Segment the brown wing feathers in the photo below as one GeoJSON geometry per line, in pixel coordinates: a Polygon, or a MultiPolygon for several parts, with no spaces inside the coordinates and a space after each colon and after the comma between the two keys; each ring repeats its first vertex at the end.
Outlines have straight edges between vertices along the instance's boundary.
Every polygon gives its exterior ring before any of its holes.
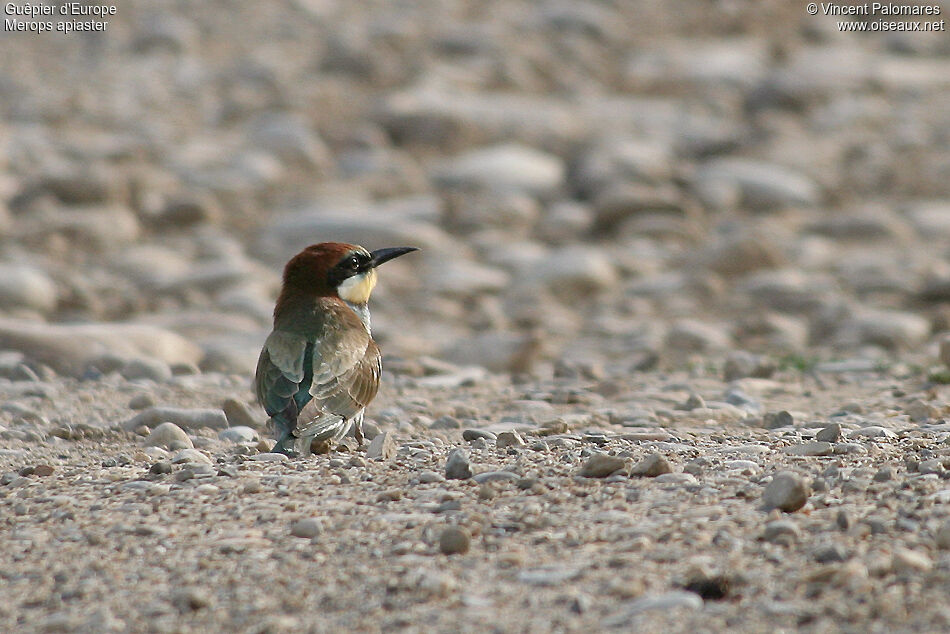
{"type": "Polygon", "coordinates": [[[330,425],[333,421],[330,417],[337,417],[343,420],[349,420],[358,415],[375,396],[378,389],[381,366],[379,348],[370,339],[361,359],[353,366],[339,375],[335,376],[321,384],[314,383],[310,390],[314,397],[303,409],[298,417],[297,426],[297,435],[307,435],[314,426],[330,425]]]}

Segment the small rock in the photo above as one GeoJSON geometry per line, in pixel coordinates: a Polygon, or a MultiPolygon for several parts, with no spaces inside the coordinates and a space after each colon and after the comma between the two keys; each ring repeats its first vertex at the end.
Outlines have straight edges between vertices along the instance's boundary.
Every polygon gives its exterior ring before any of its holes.
{"type": "Polygon", "coordinates": [[[693,393],[687,398],[685,402],[677,406],[676,409],[686,411],[690,411],[701,408],[706,408],[707,406],[704,400],[700,395],[693,393]]]}
{"type": "Polygon", "coordinates": [[[479,188],[506,192],[519,192],[543,196],[553,193],[562,184],[565,174],[565,168],[560,158],[520,145],[507,144],[477,149],[449,161],[435,175],[435,183],[445,187],[479,188]]]}
{"type": "Polygon", "coordinates": [[[185,431],[173,423],[169,422],[165,422],[160,424],[152,430],[144,442],[144,446],[150,446],[161,447],[170,450],[175,450],[195,447],[193,443],[185,431]]]}
{"type": "Polygon", "coordinates": [[[487,441],[495,441],[497,436],[493,433],[485,430],[475,429],[465,429],[462,434],[463,440],[470,442],[479,439],[484,439],[487,441]]]}
{"type": "Polygon", "coordinates": [[[670,328],[664,340],[666,346],[673,349],[690,352],[700,352],[713,349],[728,349],[731,344],[729,335],[722,329],[714,325],[693,319],[680,319],[670,328]]]}
{"type": "Polygon", "coordinates": [[[878,346],[891,350],[921,345],[930,335],[930,321],[919,314],[904,311],[863,309],[849,318],[838,321],[834,341],[835,345],[859,345],[864,344],[878,346]]]}
{"type": "Polygon", "coordinates": [[[496,482],[506,481],[509,482],[520,480],[520,476],[510,471],[489,471],[476,474],[473,478],[477,483],[496,482]]]}
{"type": "Polygon", "coordinates": [[[450,416],[443,416],[433,421],[429,428],[435,430],[443,430],[460,429],[462,426],[460,421],[454,417],[450,416]]]}
{"type": "Polygon", "coordinates": [[[624,604],[620,612],[603,620],[601,624],[606,628],[631,627],[635,624],[634,618],[645,612],[659,611],[666,614],[673,610],[677,609],[700,610],[704,604],[703,600],[697,593],[685,591],[672,591],[664,594],[642,597],[624,604]]]}
{"type": "Polygon", "coordinates": [[[502,432],[497,435],[496,444],[496,448],[518,447],[522,447],[526,446],[524,439],[515,431],[505,431],[507,432],[502,432]]]}
{"type": "Polygon", "coordinates": [[[939,346],[939,360],[946,366],[950,367],[950,335],[945,335],[940,339],[939,346]]]}
{"type": "Polygon", "coordinates": [[[724,380],[728,382],[747,377],[762,378],[770,378],[776,370],[776,363],[766,357],[743,351],[732,351],[727,358],[723,370],[724,380]]]}
{"type": "Polygon", "coordinates": [[[619,278],[614,264],[602,249],[573,245],[558,249],[536,262],[525,274],[524,282],[531,285],[547,286],[556,294],[566,301],[576,301],[576,297],[583,297],[604,290],[614,288],[619,278]]]}
{"type": "Polygon", "coordinates": [[[766,488],[763,495],[764,506],[768,509],[777,508],[787,512],[794,512],[803,507],[807,501],[810,494],[810,487],[799,474],[789,471],[785,471],[776,474],[766,488]]]}
{"type": "Polygon", "coordinates": [[[44,464],[40,465],[36,465],[33,469],[33,475],[40,477],[46,477],[52,475],[56,469],[52,465],[44,464]]]}
{"type": "Polygon", "coordinates": [[[168,364],[156,359],[133,359],[125,364],[119,371],[122,377],[129,381],[143,379],[151,380],[158,383],[168,381],[172,376],[172,372],[168,364]]]}
{"type": "Polygon", "coordinates": [[[945,520],[939,527],[936,532],[936,543],[939,548],[945,550],[950,549],[950,520],[945,520]]]}
{"type": "Polygon", "coordinates": [[[922,460],[918,465],[917,471],[922,475],[931,474],[942,475],[944,471],[944,467],[942,461],[938,459],[922,460]]]}
{"type": "Polygon", "coordinates": [[[665,474],[672,473],[672,466],[666,457],[658,453],[654,453],[647,456],[633,466],[630,473],[631,476],[656,477],[665,474]]]}
{"type": "Polygon", "coordinates": [[[460,366],[481,366],[481,368],[464,368],[452,374],[431,376],[419,379],[417,383],[430,387],[455,387],[481,381],[485,374],[484,369],[496,372],[517,372],[529,369],[540,349],[540,341],[531,333],[518,333],[498,331],[489,331],[458,340],[440,351],[440,357],[460,366]]]}
{"type": "Polygon", "coordinates": [[[302,538],[310,539],[319,535],[322,531],[322,524],[319,518],[311,517],[298,520],[291,524],[290,532],[292,536],[302,538]]]}
{"type": "Polygon", "coordinates": [[[25,265],[0,263],[0,309],[11,311],[18,309],[34,310],[44,314],[53,310],[57,302],[57,291],[54,284],[45,273],[38,269],[25,265]]]}
{"type": "Polygon", "coordinates": [[[151,394],[145,393],[141,393],[133,397],[129,402],[128,407],[134,410],[141,410],[153,406],[155,403],[154,399],[151,394]]]}
{"type": "Polygon", "coordinates": [[[381,432],[371,441],[366,451],[366,458],[374,460],[390,460],[394,458],[397,452],[398,448],[391,432],[381,432]]]}
{"type": "Polygon", "coordinates": [[[809,442],[784,448],[783,452],[789,455],[806,456],[823,456],[832,455],[833,451],[833,445],[829,442],[814,441],[816,442],[809,442]]]}
{"type": "Polygon", "coordinates": [[[887,439],[893,439],[897,437],[895,433],[889,429],[879,426],[869,426],[852,431],[848,434],[848,438],[864,438],[887,439]]]}
{"type": "Polygon", "coordinates": [[[790,520],[775,520],[768,523],[765,528],[762,538],[763,540],[778,543],[785,545],[791,545],[799,539],[800,534],[800,530],[796,524],[790,520]]]}
{"type": "Polygon", "coordinates": [[[256,462],[266,462],[270,463],[279,462],[287,462],[289,459],[287,455],[282,453],[275,453],[266,452],[251,456],[250,455],[249,459],[256,462]]]}
{"type": "Polygon", "coordinates": [[[894,467],[887,465],[881,467],[873,477],[873,481],[878,482],[886,482],[894,480],[896,476],[896,472],[894,467]]]}
{"type": "Polygon", "coordinates": [[[397,489],[390,489],[379,493],[376,498],[376,501],[381,502],[386,502],[397,501],[401,499],[403,494],[401,490],[397,489]]]}
{"type": "Polygon", "coordinates": [[[228,423],[232,428],[241,427],[255,428],[260,427],[260,423],[255,417],[248,406],[242,401],[228,397],[222,404],[222,408],[228,423]]]}
{"type": "Polygon", "coordinates": [[[754,211],[764,211],[789,207],[814,207],[822,198],[819,186],[809,178],[783,166],[742,158],[723,158],[711,161],[700,167],[696,172],[694,185],[700,194],[710,189],[724,187],[736,190],[743,205],[754,211]]]}
{"type": "Polygon", "coordinates": [[[788,411],[783,410],[778,412],[768,412],[763,415],[763,426],[767,429],[775,429],[783,427],[791,426],[794,424],[794,420],[792,416],[788,411]]]}
{"type": "Polygon", "coordinates": [[[815,561],[819,563],[842,562],[848,560],[848,554],[844,548],[838,544],[825,544],[817,547],[813,552],[812,556],[815,561]]]}
{"type": "Polygon", "coordinates": [[[178,610],[182,612],[199,610],[208,607],[211,602],[210,598],[206,590],[201,588],[186,588],[175,592],[172,598],[172,602],[178,610]]]}
{"type": "Polygon", "coordinates": [[[165,422],[170,422],[184,429],[195,430],[203,427],[220,430],[228,428],[228,421],[223,411],[219,409],[189,409],[165,407],[152,407],[142,412],[122,425],[124,429],[133,430],[143,425],[151,429],[165,422]]]}
{"type": "Polygon", "coordinates": [[[331,161],[328,149],[304,119],[290,114],[266,112],[252,120],[247,133],[252,144],[274,154],[283,161],[301,164],[311,170],[325,171],[331,161]]]}
{"type": "Polygon", "coordinates": [[[440,552],[447,555],[460,554],[464,554],[468,552],[470,547],[471,536],[465,528],[453,526],[443,530],[440,536],[439,544],[440,552]]]}
{"type": "Polygon", "coordinates": [[[456,589],[457,585],[456,579],[447,572],[421,569],[412,571],[406,578],[407,585],[417,591],[431,598],[446,598],[456,589]]]}
{"type": "Polygon", "coordinates": [[[32,360],[49,366],[59,374],[79,378],[84,378],[88,367],[107,352],[114,357],[123,359],[138,358],[154,358],[170,364],[177,362],[197,362],[203,354],[198,346],[179,335],[167,330],[144,324],[110,323],[50,324],[21,319],[0,318],[0,349],[19,351],[32,360]]]}
{"type": "Polygon", "coordinates": [[[150,468],[149,472],[153,474],[157,474],[162,475],[171,473],[173,469],[172,463],[168,461],[163,460],[155,462],[150,468]]]}
{"type": "Polygon", "coordinates": [[[418,475],[418,479],[421,484],[429,484],[437,482],[442,482],[445,478],[441,475],[435,472],[431,471],[423,471],[418,475]]]}
{"type": "Polygon", "coordinates": [[[913,422],[922,423],[939,416],[939,409],[920,399],[915,399],[905,407],[905,412],[913,422]]]}
{"type": "Polygon", "coordinates": [[[679,486],[696,484],[697,480],[695,476],[687,473],[665,473],[657,476],[656,475],[655,482],[659,484],[669,484],[679,486]]]}
{"type": "Polygon", "coordinates": [[[842,509],[837,512],[836,518],[836,524],[839,529],[844,531],[850,529],[854,522],[851,516],[846,510],[842,509]]]}
{"type": "Polygon", "coordinates": [[[626,459],[600,452],[593,452],[580,471],[580,476],[592,478],[605,478],[617,472],[625,469],[628,463],[626,459]]]}
{"type": "Polygon", "coordinates": [[[834,443],[841,439],[842,429],[840,423],[833,423],[824,427],[817,433],[815,437],[817,441],[834,443]]]}
{"type": "Polygon", "coordinates": [[[212,464],[212,460],[206,455],[197,449],[191,448],[187,448],[179,451],[172,459],[173,464],[182,464],[186,463],[201,464],[212,464]]]}
{"type": "Polygon", "coordinates": [[[259,440],[258,432],[253,428],[246,426],[234,426],[223,430],[218,433],[218,438],[222,440],[234,443],[251,443],[259,440]]]}
{"type": "Polygon", "coordinates": [[[895,548],[892,556],[891,567],[894,573],[898,574],[905,573],[925,572],[930,570],[934,566],[930,557],[924,553],[903,548],[895,548]]]}
{"type": "Polygon", "coordinates": [[[446,463],[445,472],[446,479],[458,479],[462,480],[471,478],[473,474],[471,468],[467,453],[460,449],[455,449],[449,455],[446,463]]]}

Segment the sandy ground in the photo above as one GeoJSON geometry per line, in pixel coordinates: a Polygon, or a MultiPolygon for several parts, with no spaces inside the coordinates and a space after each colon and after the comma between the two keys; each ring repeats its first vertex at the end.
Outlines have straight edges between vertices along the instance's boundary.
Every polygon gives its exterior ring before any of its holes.
{"type": "MultiPolygon", "coordinates": [[[[788,2],[339,1],[335,0],[167,2],[128,0],[100,33],[3,32],[0,60],[0,632],[558,631],[933,632],[950,630],[950,463],[947,456],[950,343],[950,43],[945,32],[842,32],[836,19],[788,2]],[[383,387],[367,413],[367,441],[300,461],[274,456],[265,417],[248,389],[286,261],[305,244],[342,239],[372,248],[417,245],[421,251],[384,266],[372,302],[374,335],[384,353],[383,387]]],[[[870,29],[885,16],[855,18],[870,29]]]]}

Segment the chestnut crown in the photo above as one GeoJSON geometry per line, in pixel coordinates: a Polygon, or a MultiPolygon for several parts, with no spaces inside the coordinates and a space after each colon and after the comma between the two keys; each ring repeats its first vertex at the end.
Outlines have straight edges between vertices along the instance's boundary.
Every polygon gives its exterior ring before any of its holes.
{"type": "Polygon", "coordinates": [[[285,267],[283,278],[285,291],[292,289],[320,296],[336,296],[353,303],[366,303],[376,281],[375,268],[387,261],[418,249],[414,247],[400,247],[379,249],[371,252],[361,246],[335,242],[326,242],[309,246],[292,258],[285,267]]]}

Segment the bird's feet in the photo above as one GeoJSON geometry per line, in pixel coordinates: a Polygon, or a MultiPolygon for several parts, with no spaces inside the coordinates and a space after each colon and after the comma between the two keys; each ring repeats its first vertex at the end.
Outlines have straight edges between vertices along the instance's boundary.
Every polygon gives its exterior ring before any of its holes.
{"type": "Polygon", "coordinates": [[[295,438],[291,435],[285,435],[277,441],[272,450],[273,453],[280,453],[292,458],[298,457],[298,453],[295,447],[295,438]]]}

